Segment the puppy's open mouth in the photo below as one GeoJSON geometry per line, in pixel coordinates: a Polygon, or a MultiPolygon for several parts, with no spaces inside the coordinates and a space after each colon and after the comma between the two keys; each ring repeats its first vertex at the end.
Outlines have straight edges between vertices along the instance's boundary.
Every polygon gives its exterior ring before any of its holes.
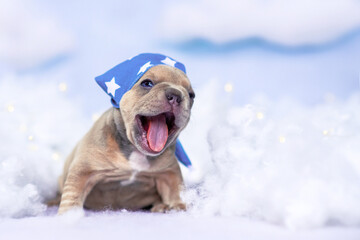
{"type": "Polygon", "coordinates": [[[137,115],[136,118],[137,124],[139,128],[140,132],[140,143],[145,150],[152,153],[158,153],[162,151],[169,139],[173,137],[178,129],[178,128],[175,124],[175,115],[171,112],[166,112],[155,116],[149,116],[137,115]]]}

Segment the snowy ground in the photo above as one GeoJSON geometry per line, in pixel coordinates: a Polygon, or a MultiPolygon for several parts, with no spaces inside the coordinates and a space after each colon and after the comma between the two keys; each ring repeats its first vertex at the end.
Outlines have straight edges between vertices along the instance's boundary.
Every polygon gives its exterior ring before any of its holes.
{"type": "Polygon", "coordinates": [[[281,240],[322,239],[331,239],[335,240],[342,239],[359,239],[360,230],[356,228],[328,227],[320,229],[310,230],[302,230],[294,231],[262,222],[236,217],[202,217],[183,214],[171,214],[165,215],[159,214],[137,213],[129,213],[125,212],[113,213],[106,212],[101,214],[91,214],[80,220],[71,222],[67,219],[59,219],[53,216],[17,219],[0,220],[0,235],[2,239],[23,239],[29,236],[35,239],[62,239],[66,238],[75,239],[96,239],[115,238],[138,239],[227,239],[250,239],[254,240],[267,239],[281,240]]]}
{"type": "Polygon", "coordinates": [[[320,0],[317,6],[309,1],[294,1],[294,7],[271,0],[268,5],[226,0],[226,5],[213,1],[205,7],[203,1],[189,1],[179,4],[159,0],[157,5],[143,1],[140,10],[137,2],[125,4],[107,0],[101,5],[90,1],[85,5],[80,2],[17,1],[0,1],[0,140],[0,218],[0,239],[24,238],[30,235],[40,239],[87,236],[91,239],[117,236],[138,239],[143,237],[180,239],[186,237],[205,239],[360,239],[360,149],[360,83],[360,4],[355,1],[333,1],[332,5],[320,0]],[[79,138],[88,130],[95,119],[110,106],[109,100],[92,79],[114,65],[140,52],[159,52],[167,54],[184,63],[197,94],[190,124],[180,137],[194,165],[192,169],[182,168],[187,188],[182,197],[190,205],[187,213],[165,215],[122,212],[86,213],[85,217],[71,215],[66,218],[55,217],[55,209],[47,209],[42,202],[54,195],[64,159],[79,138]],[[212,28],[206,28],[214,24],[210,16],[219,16],[220,22],[212,28]],[[290,15],[292,20],[289,28],[282,24],[290,15]],[[157,12],[151,16],[152,24],[148,24],[150,9],[157,12]],[[185,12],[187,21],[178,20],[185,12]],[[261,19],[260,13],[266,10],[268,14],[261,19]],[[309,26],[305,17],[313,20],[309,26]],[[241,14],[236,10],[241,5],[241,14]],[[241,25],[244,21],[252,24],[241,25]]]}

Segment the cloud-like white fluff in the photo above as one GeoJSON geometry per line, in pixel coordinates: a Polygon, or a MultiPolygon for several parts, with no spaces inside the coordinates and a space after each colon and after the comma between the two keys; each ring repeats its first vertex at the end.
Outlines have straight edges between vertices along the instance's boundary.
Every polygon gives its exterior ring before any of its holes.
{"type": "Polygon", "coordinates": [[[46,208],[41,201],[53,197],[57,189],[57,178],[61,173],[64,159],[89,125],[90,121],[85,119],[79,107],[74,101],[67,98],[66,93],[59,91],[57,83],[36,77],[1,76],[0,81],[0,117],[1,121],[0,130],[0,217],[21,217],[42,214],[46,208]]]}
{"type": "MultiPolygon", "coordinates": [[[[360,209],[359,205],[360,189],[359,135],[360,121],[360,95],[356,94],[345,102],[332,99],[316,106],[305,106],[289,101],[272,101],[261,99],[244,106],[228,106],[221,101],[226,97],[219,95],[220,86],[211,82],[198,91],[190,124],[181,135],[182,142],[194,165],[193,172],[184,169],[184,179],[190,187],[185,194],[185,198],[189,205],[189,214],[207,216],[242,216],[284,225],[290,228],[308,228],[325,226],[329,223],[338,223],[348,226],[357,226],[360,222],[360,209]]],[[[0,140],[0,217],[21,217],[44,214],[45,208],[41,201],[55,194],[57,186],[57,176],[61,174],[64,159],[76,142],[90,127],[90,120],[85,118],[80,107],[58,90],[55,83],[32,77],[27,78],[8,76],[0,78],[0,140]]]]}
{"type": "Polygon", "coordinates": [[[0,62],[6,66],[16,70],[23,70],[35,67],[47,61],[70,52],[74,44],[73,36],[67,31],[61,28],[53,18],[40,11],[35,11],[36,8],[28,2],[19,0],[9,1],[0,0],[0,62]]]}
{"type": "Polygon", "coordinates": [[[261,37],[282,44],[290,45],[307,44],[317,44],[332,40],[345,33],[355,28],[360,27],[360,2],[356,0],[319,0],[315,1],[309,0],[271,0],[267,1],[255,0],[199,0],[195,1],[188,1],[170,5],[165,9],[162,21],[161,28],[162,34],[172,40],[185,40],[199,37],[206,38],[219,43],[250,37],[261,37]]]}
{"type": "Polygon", "coordinates": [[[186,191],[185,198],[192,207],[190,212],[201,215],[242,216],[283,225],[289,228],[309,228],[326,226],[333,223],[357,227],[360,222],[360,208],[358,202],[360,195],[360,151],[358,147],[360,135],[356,129],[360,129],[360,93],[355,94],[344,102],[331,99],[327,102],[314,106],[304,106],[288,99],[274,102],[260,98],[245,106],[234,106],[226,108],[226,104],[221,104],[221,97],[215,93],[218,87],[210,85],[205,89],[198,91],[191,122],[181,137],[182,142],[194,164],[193,172],[184,170],[186,181],[195,188],[186,191]]]}

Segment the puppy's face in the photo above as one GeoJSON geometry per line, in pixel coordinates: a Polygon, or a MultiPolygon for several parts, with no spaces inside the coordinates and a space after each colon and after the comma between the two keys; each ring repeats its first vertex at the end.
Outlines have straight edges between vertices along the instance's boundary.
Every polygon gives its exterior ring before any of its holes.
{"type": "Polygon", "coordinates": [[[195,95],[188,79],[182,71],[174,67],[163,65],[158,65],[148,70],[130,90],[122,98],[120,105],[120,109],[125,125],[127,137],[131,143],[135,145],[138,150],[146,155],[155,156],[163,152],[177,137],[187,124],[189,120],[191,107],[192,107],[195,95]]]}

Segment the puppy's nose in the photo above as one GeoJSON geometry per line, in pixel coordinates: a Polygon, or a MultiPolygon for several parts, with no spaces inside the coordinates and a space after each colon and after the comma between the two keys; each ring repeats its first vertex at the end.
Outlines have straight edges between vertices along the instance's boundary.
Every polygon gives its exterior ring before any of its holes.
{"type": "Polygon", "coordinates": [[[176,106],[180,104],[182,100],[182,95],[180,91],[176,89],[170,88],[172,89],[167,89],[165,93],[166,97],[168,101],[171,105],[176,106]]]}

